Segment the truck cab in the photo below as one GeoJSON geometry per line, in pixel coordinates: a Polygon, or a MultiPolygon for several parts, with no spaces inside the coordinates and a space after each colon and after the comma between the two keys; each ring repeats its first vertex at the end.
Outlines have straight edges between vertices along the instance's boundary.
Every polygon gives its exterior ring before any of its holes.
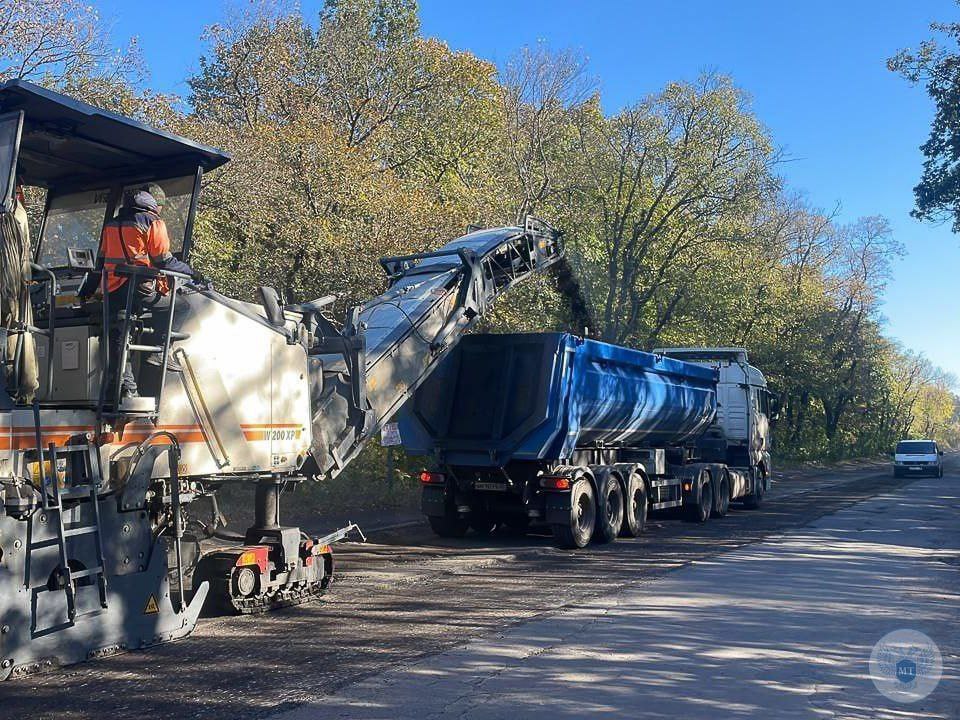
{"type": "Polygon", "coordinates": [[[771,398],[765,378],[759,369],[750,365],[746,349],[735,347],[696,347],[692,348],[658,348],[653,353],[716,369],[720,373],[717,388],[717,414],[713,425],[705,436],[723,445],[723,462],[731,466],[757,468],[768,485],[771,468],[771,398]]]}

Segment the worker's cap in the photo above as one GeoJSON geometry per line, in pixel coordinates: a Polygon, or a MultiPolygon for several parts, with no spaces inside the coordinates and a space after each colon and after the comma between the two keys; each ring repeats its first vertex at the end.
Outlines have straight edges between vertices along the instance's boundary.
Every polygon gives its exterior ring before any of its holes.
{"type": "Polygon", "coordinates": [[[156,184],[147,184],[131,189],[127,194],[125,204],[148,210],[154,212],[158,212],[161,207],[166,204],[166,195],[162,188],[156,184]]]}

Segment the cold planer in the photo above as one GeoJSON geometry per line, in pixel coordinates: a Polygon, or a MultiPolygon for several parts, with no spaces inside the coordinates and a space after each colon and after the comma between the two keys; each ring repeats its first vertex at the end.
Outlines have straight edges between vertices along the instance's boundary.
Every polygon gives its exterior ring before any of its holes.
{"type": "Polygon", "coordinates": [[[223,153],[19,80],[0,85],[0,205],[5,219],[16,209],[14,179],[46,190],[46,205],[32,264],[24,272],[33,313],[4,318],[3,361],[7,388],[0,392],[0,677],[9,677],[189,636],[204,605],[248,613],[315,599],[329,584],[333,567],[330,545],[358,529],[350,525],[322,538],[311,538],[279,520],[282,489],[311,478],[332,477],[343,470],[503,291],[562,257],[559,233],[530,217],[523,226],[474,231],[431,252],[381,259],[387,286],[383,294],[349,311],[342,326],[327,317],[332,298],[284,306],[275,290],[261,287],[259,304],[232,299],[179,273],[121,264],[115,271],[128,276],[126,299],[79,304],[75,291],[87,273],[101,271],[96,258],[102,224],[115,216],[124,196],[148,183],[161,185],[168,199],[164,214],[173,251],[188,260],[202,176],[230,159],[223,153]],[[194,501],[214,500],[227,483],[255,483],[254,524],[243,533],[229,533],[215,510],[209,523],[201,521],[194,501]],[[136,311],[132,290],[162,276],[170,287],[172,311],[136,311]],[[41,385],[34,399],[22,392],[27,344],[35,348],[41,385]],[[141,397],[123,399],[116,379],[129,367],[136,376],[141,397]],[[103,340],[111,325],[125,339],[122,354],[112,361],[103,340]],[[201,540],[229,540],[231,545],[203,553],[201,540]]]}

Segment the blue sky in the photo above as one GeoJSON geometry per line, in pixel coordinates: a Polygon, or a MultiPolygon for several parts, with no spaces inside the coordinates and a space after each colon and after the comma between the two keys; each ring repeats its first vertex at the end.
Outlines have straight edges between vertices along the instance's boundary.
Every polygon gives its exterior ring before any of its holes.
{"type": "MultiPolygon", "coordinates": [[[[605,107],[612,112],[677,79],[694,79],[704,68],[729,74],[753,96],[755,111],[790,158],[781,173],[816,206],[828,209],[840,204],[842,222],[873,214],[886,215],[909,255],[896,263],[884,306],[888,334],[960,377],[960,317],[955,300],[960,262],[960,239],[946,226],[923,225],[908,216],[922,160],[918,146],[925,140],[933,110],[925,92],[886,70],[885,59],[901,47],[914,46],[928,35],[933,20],[960,20],[960,6],[951,0],[926,0],[922,3],[809,0],[803,3],[751,2],[566,2],[486,0],[476,3],[421,0],[423,32],[500,64],[520,47],[543,41],[553,48],[576,48],[589,59],[590,73],[599,79],[605,107]]],[[[143,17],[141,5],[111,0],[95,2],[119,39],[137,34],[156,88],[186,94],[184,80],[196,67],[202,48],[200,35],[204,26],[218,20],[237,3],[169,0],[143,17]]],[[[304,11],[312,16],[320,7],[320,2],[303,2],[304,11]]]]}

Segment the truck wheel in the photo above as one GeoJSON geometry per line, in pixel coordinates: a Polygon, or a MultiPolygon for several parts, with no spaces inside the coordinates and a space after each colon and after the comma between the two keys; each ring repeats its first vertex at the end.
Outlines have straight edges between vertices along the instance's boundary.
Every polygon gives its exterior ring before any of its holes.
{"type": "Polygon", "coordinates": [[[594,541],[601,543],[608,543],[615,540],[622,526],[624,514],[624,496],[623,489],[617,477],[611,473],[606,473],[601,475],[598,481],[599,498],[597,504],[597,519],[594,534],[594,541]]]}
{"type": "Polygon", "coordinates": [[[714,498],[714,503],[712,515],[716,517],[721,518],[728,514],[730,501],[729,484],[729,480],[727,475],[724,471],[721,475],[717,489],[714,498]]]}
{"type": "Polygon", "coordinates": [[[707,521],[710,517],[713,505],[713,499],[714,495],[712,482],[708,476],[701,476],[700,481],[700,490],[697,502],[688,506],[684,506],[685,515],[687,520],[694,522],[703,523],[707,521]]]}
{"type": "Polygon", "coordinates": [[[571,505],[569,522],[562,524],[553,524],[553,530],[555,541],[559,547],[571,549],[582,548],[588,544],[593,534],[596,521],[596,505],[592,486],[588,478],[580,478],[573,486],[570,492],[571,496],[571,505]]]}
{"type": "Polygon", "coordinates": [[[436,535],[446,538],[461,538],[465,536],[468,528],[468,521],[457,517],[443,516],[428,516],[428,520],[431,528],[436,535]]]}
{"type": "Polygon", "coordinates": [[[624,505],[624,516],[620,531],[621,537],[639,537],[643,532],[648,512],[646,485],[643,477],[637,473],[631,473],[627,485],[627,492],[624,505]]]}
{"type": "Polygon", "coordinates": [[[743,502],[744,506],[748,509],[755,509],[759,507],[762,501],[764,493],[765,475],[763,469],[758,469],[757,475],[752,493],[744,497],[743,502]]]}

